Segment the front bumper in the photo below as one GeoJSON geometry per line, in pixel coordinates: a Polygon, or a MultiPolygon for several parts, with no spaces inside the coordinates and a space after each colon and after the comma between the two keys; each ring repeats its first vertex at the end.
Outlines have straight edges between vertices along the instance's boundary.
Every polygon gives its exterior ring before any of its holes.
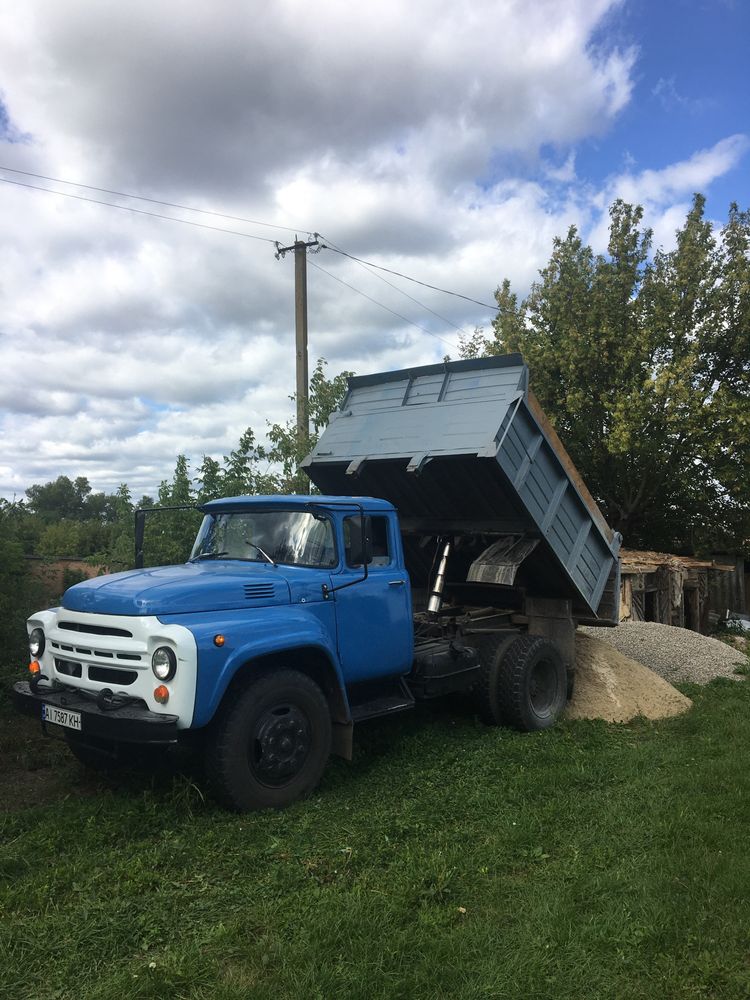
{"type": "MultiPolygon", "coordinates": [[[[57,689],[40,685],[34,692],[28,682],[17,682],[13,689],[14,704],[18,711],[41,720],[42,704],[52,705],[82,714],[80,736],[85,741],[86,736],[114,743],[147,744],[170,744],[178,741],[177,715],[155,714],[141,704],[132,704],[103,710],[93,701],[73,688],[57,689]]],[[[41,723],[45,728],[49,723],[41,723]]]]}

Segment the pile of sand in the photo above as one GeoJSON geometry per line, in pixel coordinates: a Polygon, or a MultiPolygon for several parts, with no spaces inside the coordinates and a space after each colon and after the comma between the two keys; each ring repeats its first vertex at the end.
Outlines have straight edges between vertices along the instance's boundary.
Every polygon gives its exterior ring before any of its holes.
{"type": "Polygon", "coordinates": [[[577,667],[574,694],[566,709],[566,717],[573,719],[601,718],[613,722],[627,722],[638,716],[656,719],[682,714],[691,707],[692,702],[665,680],[643,665],[625,656],[604,641],[579,633],[576,636],[576,655],[577,667]]]}

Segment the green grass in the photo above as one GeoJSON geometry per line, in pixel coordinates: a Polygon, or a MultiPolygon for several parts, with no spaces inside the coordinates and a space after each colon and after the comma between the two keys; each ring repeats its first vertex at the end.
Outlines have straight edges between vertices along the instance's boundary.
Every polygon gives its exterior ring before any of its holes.
{"type": "Polygon", "coordinates": [[[43,752],[46,771],[64,774],[73,794],[45,805],[3,814],[0,822],[0,995],[6,1000],[162,998],[505,998],[747,998],[750,994],[750,781],[746,755],[750,740],[750,685],[743,680],[685,689],[696,703],[688,716],[616,727],[596,722],[568,722],[545,734],[525,735],[483,727],[465,710],[451,714],[446,706],[360,727],[354,764],[332,761],[318,795],[284,812],[236,817],[204,800],[198,780],[181,772],[92,784],[78,767],[42,745],[33,728],[18,728],[16,742],[25,740],[20,768],[43,752]]]}

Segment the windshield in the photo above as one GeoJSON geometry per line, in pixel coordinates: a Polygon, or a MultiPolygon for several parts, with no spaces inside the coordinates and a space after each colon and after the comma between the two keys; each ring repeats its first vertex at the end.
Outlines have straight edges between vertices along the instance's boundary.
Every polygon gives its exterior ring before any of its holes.
{"type": "Polygon", "coordinates": [[[328,517],[306,511],[258,510],[206,515],[198,533],[191,556],[191,561],[206,559],[227,559],[257,562],[266,562],[328,568],[335,566],[337,561],[332,524],[328,517]]]}

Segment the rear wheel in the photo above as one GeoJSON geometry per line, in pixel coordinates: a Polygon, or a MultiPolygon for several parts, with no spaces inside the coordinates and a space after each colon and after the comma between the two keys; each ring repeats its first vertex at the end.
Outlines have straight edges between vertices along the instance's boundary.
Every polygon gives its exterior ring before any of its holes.
{"type": "Polygon", "coordinates": [[[509,635],[501,635],[484,637],[478,647],[480,658],[479,679],[474,691],[477,711],[484,722],[490,725],[500,725],[504,724],[503,714],[499,703],[498,692],[497,674],[504,654],[509,645],[518,637],[516,632],[509,635]]]}
{"type": "Polygon", "coordinates": [[[559,652],[551,642],[543,637],[523,635],[499,644],[483,659],[479,692],[480,712],[485,720],[493,724],[508,725],[522,731],[534,731],[546,729],[555,724],[565,706],[567,697],[567,679],[565,667],[559,652]]]}
{"type": "Polygon", "coordinates": [[[320,688],[306,675],[294,670],[281,670],[258,677],[225,706],[214,724],[207,751],[207,768],[209,780],[216,796],[224,805],[238,811],[283,808],[310,793],[320,781],[330,752],[331,740],[331,720],[327,702],[320,688]]]}

